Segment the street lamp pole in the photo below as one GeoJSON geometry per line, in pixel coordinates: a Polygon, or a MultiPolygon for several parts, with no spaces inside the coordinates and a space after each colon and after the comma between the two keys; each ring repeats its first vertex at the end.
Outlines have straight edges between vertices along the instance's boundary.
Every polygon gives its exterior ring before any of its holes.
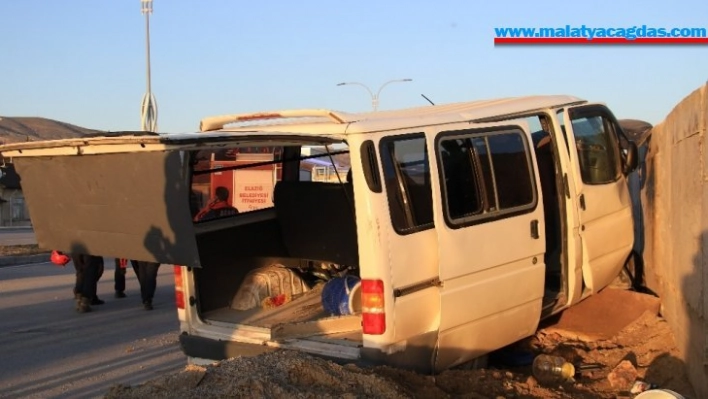
{"type": "Polygon", "coordinates": [[[373,111],[378,111],[379,99],[380,94],[384,87],[392,83],[399,82],[409,82],[413,79],[405,78],[407,79],[398,79],[390,80],[381,85],[375,94],[372,91],[369,87],[362,83],[358,82],[346,82],[338,83],[337,86],[352,85],[357,85],[365,88],[370,95],[371,99],[372,107],[373,111]]]}
{"type": "Polygon", "coordinates": [[[149,18],[153,11],[152,0],[141,0],[141,13],[145,15],[146,27],[146,75],[147,89],[145,94],[143,97],[141,107],[141,126],[143,131],[155,132],[157,129],[157,105],[156,100],[151,90],[151,76],[150,53],[150,41],[149,18]]]}

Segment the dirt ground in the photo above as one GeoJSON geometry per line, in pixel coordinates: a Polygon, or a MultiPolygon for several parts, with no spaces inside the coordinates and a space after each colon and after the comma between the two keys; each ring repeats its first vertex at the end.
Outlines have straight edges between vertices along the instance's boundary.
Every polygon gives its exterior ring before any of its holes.
{"type": "Polygon", "coordinates": [[[658,301],[652,296],[613,289],[609,295],[597,294],[598,299],[581,304],[542,326],[534,336],[490,355],[486,369],[452,369],[435,376],[418,374],[388,367],[361,368],[354,365],[342,365],[298,352],[279,351],[254,357],[230,359],[207,367],[189,366],[177,374],[167,375],[137,386],[114,385],[106,395],[108,399],[157,398],[365,398],[581,398],[631,398],[636,395],[629,391],[637,379],[656,384],[659,388],[670,389],[690,399],[695,396],[685,374],[684,364],[679,358],[669,326],[658,314],[658,301]],[[599,364],[601,368],[584,372],[571,381],[550,386],[540,385],[532,375],[529,359],[541,353],[558,355],[575,364],[599,364]]]}

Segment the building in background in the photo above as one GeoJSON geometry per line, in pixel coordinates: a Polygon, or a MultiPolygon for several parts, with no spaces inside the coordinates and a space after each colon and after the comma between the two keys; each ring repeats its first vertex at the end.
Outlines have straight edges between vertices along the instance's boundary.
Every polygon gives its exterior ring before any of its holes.
{"type": "Polygon", "coordinates": [[[20,183],[20,179],[15,170],[13,164],[9,163],[0,169],[2,176],[0,179],[0,226],[31,226],[29,214],[21,188],[20,183]]]}

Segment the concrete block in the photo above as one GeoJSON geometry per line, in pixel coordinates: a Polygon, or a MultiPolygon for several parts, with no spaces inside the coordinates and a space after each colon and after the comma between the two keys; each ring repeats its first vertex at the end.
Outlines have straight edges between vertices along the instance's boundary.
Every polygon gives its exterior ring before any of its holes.
{"type": "Polygon", "coordinates": [[[684,286],[683,294],[688,305],[698,310],[702,307],[702,282],[696,272],[702,267],[703,259],[702,249],[703,215],[703,182],[697,167],[700,163],[701,152],[700,147],[702,141],[700,136],[692,136],[674,145],[674,158],[671,166],[672,184],[672,203],[675,205],[670,208],[672,257],[667,267],[666,279],[677,287],[684,286]]]}
{"type": "Polygon", "coordinates": [[[665,120],[669,128],[672,139],[674,143],[680,142],[686,138],[691,136],[704,129],[704,117],[700,112],[703,108],[703,103],[705,96],[706,87],[703,86],[690,94],[679,103],[671,112],[665,120]]]}
{"type": "Polygon", "coordinates": [[[654,173],[654,192],[647,191],[646,196],[651,198],[644,204],[652,207],[644,214],[653,219],[645,222],[652,227],[652,262],[663,305],[663,314],[670,324],[695,389],[700,397],[708,397],[708,317],[708,256],[704,256],[704,248],[708,248],[708,161],[706,157],[706,132],[708,113],[707,88],[703,86],[686,97],[653,131],[651,147],[652,166],[654,173]]]}

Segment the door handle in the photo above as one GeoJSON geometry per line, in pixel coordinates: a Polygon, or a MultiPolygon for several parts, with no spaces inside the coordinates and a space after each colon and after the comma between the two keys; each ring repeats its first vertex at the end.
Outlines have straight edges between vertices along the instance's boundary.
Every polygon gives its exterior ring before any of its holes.
{"type": "Polygon", "coordinates": [[[586,206],[584,194],[581,194],[579,198],[579,201],[580,207],[582,210],[586,210],[586,206]]]}
{"type": "Polygon", "coordinates": [[[540,236],[539,231],[539,224],[538,220],[532,220],[530,226],[531,233],[531,237],[534,239],[539,239],[540,236]]]}

